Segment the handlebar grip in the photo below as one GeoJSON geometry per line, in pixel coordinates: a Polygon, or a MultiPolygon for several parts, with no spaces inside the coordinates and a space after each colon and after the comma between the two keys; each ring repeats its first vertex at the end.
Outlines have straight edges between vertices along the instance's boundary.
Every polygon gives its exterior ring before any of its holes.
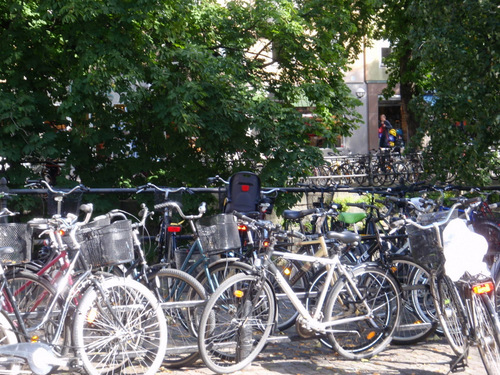
{"type": "Polygon", "coordinates": [[[242,220],[253,223],[257,222],[257,220],[251,218],[237,211],[233,211],[233,215],[242,220]]]}
{"type": "Polygon", "coordinates": [[[41,179],[29,179],[24,183],[27,185],[32,185],[45,186],[46,181],[45,181],[41,179]]]}
{"type": "Polygon", "coordinates": [[[80,207],[80,211],[82,211],[84,213],[92,213],[93,211],[93,204],[91,203],[87,203],[89,204],[82,204],[80,207]]]}
{"type": "Polygon", "coordinates": [[[171,201],[168,201],[154,205],[154,209],[157,210],[159,210],[168,207],[176,207],[179,205],[175,202],[171,201]]]}

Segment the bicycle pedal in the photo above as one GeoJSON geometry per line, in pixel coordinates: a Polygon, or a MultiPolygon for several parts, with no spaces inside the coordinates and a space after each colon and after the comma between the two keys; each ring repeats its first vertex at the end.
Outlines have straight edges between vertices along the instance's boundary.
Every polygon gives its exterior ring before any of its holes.
{"type": "Polygon", "coordinates": [[[464,372],[468,366],[467,360],[466,356],[462,355],[463,356],[459,356],[456,360],[451,363],[450,364],[450,371],[451,373],[464,372]]]}

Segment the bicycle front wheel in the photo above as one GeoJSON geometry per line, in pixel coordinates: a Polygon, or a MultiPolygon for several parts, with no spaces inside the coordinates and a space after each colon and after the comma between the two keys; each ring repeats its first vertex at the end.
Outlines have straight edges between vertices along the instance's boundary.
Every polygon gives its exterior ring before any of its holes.
{"type": "Polygon", "coordinates": [[[472,293],[473,304],[474,308],[476,337],[478,344],[478,349],[488,375],[500,374],[500,325],[498,317],[495,310],[494,304],[489,295],[485,294],[480,295],[472,293]]]}
{"type": "MultiPolygon", "coordinates": [[[[15,326],[4,311],[0,311],[0,346],[15,344],[19,343],[19,340],[15,332],[15,326]]],[[[9,374],[16,375],[21,373],[21,369],[24,363],[24,360],[11,356],[0,356],[0,374],[9,374]]]]}
{"type": "Polygon", "coordinates": [[[406,256],[392,256],[390,263],[390,268],[394,277],[397,279],[402,289],[402,305],[400,322],[394,334],[392,344],[413,344],[423,340],[430,336],[436,330],[437,322],[429,312],[428,302],[432,300],[430,292],[429,280],[430,278],[429,271],[406,256]]]}
{"type": "Polygon", "coordinates": [[[241,273],[233,276],[223,282],[213,295],[209,298],[200,322],[198,346],[201,357],[207,367],[217,373],[229,373],[241,370],[252,362],[263,348],[272,330],[276,317],[276,303],[272,287],[266,282],[261,280],[258,276],[243,274],[241,273]]]}
{"type": "Polygon", "coordinates": [[[336,323],[327,329],[327,335],[334,349],[341,355],[349,359],[360,359],[372,357],[382,351],[391,341],[399,322],[400,310],[400,292],[398,284],[388,271],[375,266],[363,264],[351,270],[352,283],[344,276],[335,283],[329,295],[325,309],[325,321],[336,323]]]}
{"type": "Polygon", "coordinates": [[[89,288],[84,294],[75,314],[73,329],[73,336],[76,347],[77,355],[81,358],[83,366],[88,373],[92,375],[107,373],[126,373],[154,375],[161,366],[167,345],[167,327],[164,315],[157,298],[147,287],[132,279],[116,277],[110,277],[98,282],[96,287],[89,288]]]}
{"type": "Polygon", "coordinates": [[[438,301],[435,301],[435,305],[439,306],[438,317],[444,334],[452,350],[458,355],[462,355],[467,349],[467,339],[465,331],[466,319],[462,302],[457,290],[453,282],[448,276],[445,275],[438,279],[437,285],[438,289],[438,301]]]}

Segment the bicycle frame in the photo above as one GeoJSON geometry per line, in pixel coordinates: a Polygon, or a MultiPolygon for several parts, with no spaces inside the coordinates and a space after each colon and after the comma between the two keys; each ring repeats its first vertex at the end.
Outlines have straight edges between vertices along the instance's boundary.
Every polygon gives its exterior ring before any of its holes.
{"type": "MultiPolygon", "coordinates": [[[[353,298],[362,299],[362,296],[357,287],[347,267],[341,263],[339,255],[335,254],[330,258],[276,251],[271,250],[265,255],[264,260],[265,264],[275,278],[278,283],[299,313],[305,320],[306,324],[313,330],[323,333],[334,332],[330,327],[351,322],[372,319],[373,312],[370,306],[364,301],[362,302],[367,312],[365,315],[359,316],[352,318],[345,318],[333,321],[324,322],[320,322],[321,314],[323,305],[326,299],[329,288],[336,275],[336,271],[341,275],[345,277],[350,287],[349,292],[353,298]],[[302,261],[306,262],[319,263],[328,267],[328,272],[317,302],[314,315],[311,315],[307,309],[293,290],[271,259],[272,255],[277,255],[287,259],[302,261]]],[[[327,252],[324,236],[320,235],[318,240],[310,242],[321,244],[322,251],[327,252]]],[[[302,244],[310,244],[307,240],[302,244]]],[[[358,266],[363,267],[364,265],[358,266]]]]}

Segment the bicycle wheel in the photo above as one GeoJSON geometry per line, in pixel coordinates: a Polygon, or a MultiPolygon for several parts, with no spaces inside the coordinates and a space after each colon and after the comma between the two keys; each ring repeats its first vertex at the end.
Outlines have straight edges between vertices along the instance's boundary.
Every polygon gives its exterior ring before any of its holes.
{"type": "Polygon", "coordinates": [[[97,283],[98,287],[93,287],[87,290],[81,300],[76,312],[73,325],[73,337],[76,348],[76,355],[81,358],[84,369],[90,374],[94,375],[106,373],[128,373],[154,375],[161,366],[167,345],[167,327],[164,315],[157,298],[147,287],[129,278],[110,277],[97,283]]]}
{"type": "Polygon", "coordinates": [[[439,307],[438,316],[443,332],[446,337],[449,344],[454,352],[458,355],[462,355],[467,349],[467,339],[465,331],[466,318],[463,304],[456,288],[452,280],[448,276],[444,275],[437,280],[438,294],[438,301],[435,301],[435,305],[439,307]]]}
{"type": "MultiPolygon", "coordinates": [[[[273,261],[282,275],[302,302],[305,300],[306,293],[309,289],[309,278],[308,273],[301,270],[302,266],[300,262],[282,258],[275,258],[273,261]]],[[[277,303],[277,329],[283,331],[289,328],[295,324],[298,315],[297,311],[272,274],[268,273],[267,277],[274,290],[277,303]]]]}
{"type": "MultiPolygon", "coordinates": [[[[27,328],[36,327],[40,325],[56,292],[53,286],[48,280],[29,271],[14,269],[10,269],[6,276],[11,290],[16,300],[17,306],[21,314],[24,323],[27,328]]],[[[31,337],[37,336],[41,342],[51,342],[59,326],[61,319],[62,307],[64,301],[61,299],[56,302],[56,306],[52,310],[50,317],[39,329],[30,332],[31,337]]],[[[67,352],[70,335],[69,326],[65,323],[61,335],[57,343],[56,350],[60,355],[67,352]]],[[[12,317],[14,324],[16,324],[14,317],[12,317]]]]}
{"type": "MultiPolygon", "coordinates": [[[[4,311],[0,311],[0,346],[15,344],[19,342],[17,335],[15,334],[15,330],[14,325],[7,315],[4,311]]],[[[0,374],[9,374],[16,375],[21,373],[21,368],[24,363],[23,359],[18,358],[8,355],[10,356],[0,356],[0,374]]]]}
{"type": "Polygon", "coordinates": [[[333,347],[340,355],[350,359],[359,359],[372,357],[382,351],[390,342],[399,322],[400,310],[400,290],[396,280],[385,270],[375,266],[364,264],[351,269],[353,283],[347,280],[345,276],[339,279],[334,285],[328,297],[324,312],[324,322],[337,321],[327,331],[327,335],[333,347]]]}
{"type": "Polygon", "coordinates": [[[195,278],[184,272],[176,269],[162,269],[150,275],[149,279],[155,287],[157,295],[162,303],[162,307],[167,321],[168,345],[163,365],[170,368],[178,368],[188,366],[198,359],[197,335],[198,329],[198,324],[206,299],[206,294],[204,288],[195,278]],[[182,302],[177,307],[176,302],[182,302]]]}
{"type": "Polygon", "coordinates": [[[402,304],[400,322],[394,333],[392,344],[413,344],[425,339],[434,333],[437,323],[429,313],[429,309],[428,302],[432,300],[430,292],[429,279],[430,278],[429,271],[420,265],[414,262],[411,258],[403,256],[392,256],[390,263],[390,268],[394,277],[398,280],[402,290],[402,304]]]}
{"type": "Polygon", "coordinates": [[[229,373],[240,370],[250,364],[262,350],[273,328],[276,316],[276,304],[272,288],[267,282],[263,282],[258,276],[242,274],[237,274],[223,282],[214,294],[209,298],[200,322],[198,344],[201,357],[207,367],[217,373],[229,373]]]}
{"type": "Polygon", "coordinates": [[[476,340],[477,340],[479,352],[488,375],[500,374],[500,324],[495,309],[493,301],[488,294],[479,295],[472,292],[472,300],[474,308],[476,340]]]}
{"type": "Polygon", "coordinates": [[[248,273],[252,270],[252,266],[250,264],[239,261],[239,258],[225,258],[227,259],[222,259],[210,264],[207,268],[198,273],[196,279],[205,289],[208,294],[214,293],[221,283],[230,277],[241,272],[248,273]]]}

